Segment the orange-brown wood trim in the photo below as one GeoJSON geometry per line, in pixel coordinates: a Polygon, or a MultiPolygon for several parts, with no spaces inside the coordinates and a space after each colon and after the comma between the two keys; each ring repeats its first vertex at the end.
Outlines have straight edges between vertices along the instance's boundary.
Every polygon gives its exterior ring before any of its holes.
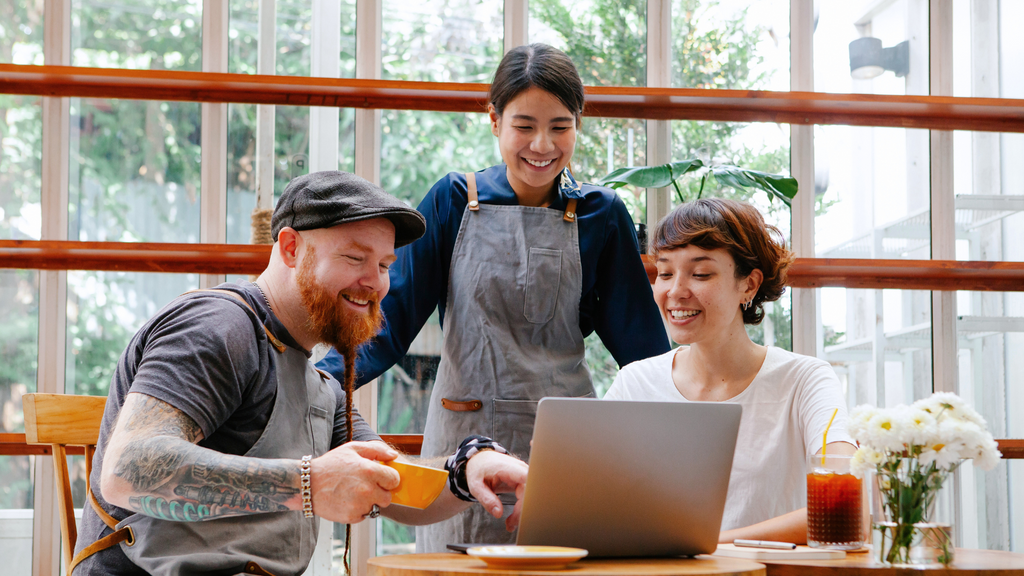
{"type": "Polygon", "coordinates": [[[381,438],[387,443],[407,455],[420,455],[423,440],[423,436],[419,434],[381,434],[381,438]]]}
{"type": "MultiPolygon", "coordinates": [[[[25,442],[25,434],[0,433],[0,456],[43,455],[51,455],[52,451],[50,445],[30,445],[25,442]]],[[[420,455],[423,438],[421,434],[381,434],[382,439],[389,444],[410,455],[420,455]]],[[[1024,459],[1024,439],[998,439],[997,442],[1004,459],[1024,459]]],[[[66,451],[70,455],[84,455],[82,447],[69,446],[66,451]]]]}
{"type": "MultiPolygon", "coordinates": [[[[1024,291],[1024,262],[1009,262],[918,260],[830,259],[797,258],[789,269],[787,285],[796,288],[838,287],[868,289],[900,289],[953,291],[958,290],[981,291],[1024,291]]],[[[643,255],[645,270],[651,283],[655,281],[657,273],[656,267],[649,256],[643,255]]]]}
{"type": "Polygon", "coordinates": [[[998,439],[996,441],[1002,454],[1003,459],[1024,459],[1024,439],[998,439]]]}
{"type": "Polygon", "coordinates": [[[52,270],[88,270],[177,273],[242,274],[260,274],[269,262],[271,246],[239,244],[191,244],[43,241],[0,240],[0,268],[52,270]]]}
{"type": "MultiPolygon", "coordinates": [[[[0,240],[0,269],[83,270],[183,273],[259,274],[269,262],[271,247],[264,245],[229,244],[184,244],[0,240]]],[[[960,290],[985,291],[1024,291],[1024,262],[947,261],[933,260],[809,259],[795,260],[788,273],[788,286],[801,288],[838,287],[872,289],[960,290]]],[[[643,257],[649,280],[653,283],[657,271],[648,255],[643,257]]]]}
{"type": "MultiPolygon", "coordinates": [[[[26,434],[20,433],[0,433],[0,456],[19,456],[30,455],[43,456],[52,454],[52,449],[50,445],[26,444],[26,434]]],[[[406,454],[419,456],[422,444],[422,435],[414,434],[383,434],[381,439],[394,446],[406,454]]],[[[66,450],[69,455],[84,455],[84,447],[76,446],[68,446],[66,450]]]]}
{"type": "MultiPolygon", "coordinates": [[[[2,64],[0,68],[0,93],[48,96],[247,103],[304,106],[330,106],[381,109],[427,110],[451,112],[485,112],[488,85],[351,79],[338,79],[152,70],[124,70],[96,68],[2,64]]],[[[1024,100],[1013,99],[795,92],[623,87],[586,87],[585,115],[603,117],[804,124],[835,124],[945,130],[1024,132],[1024,100]]]]}
{"type": "MultiPolygon", "coordinates": [[[[26,444],[26,435],[22,433],[0,433],[0,456],[26,456],[30,455],[39,456],[47,456],[52,454],[52,448],[49,444],[26,444]]],[[[84,455],[84,448],[80,446],[67,446],[65,452],[69,455],[84,455]]]]}

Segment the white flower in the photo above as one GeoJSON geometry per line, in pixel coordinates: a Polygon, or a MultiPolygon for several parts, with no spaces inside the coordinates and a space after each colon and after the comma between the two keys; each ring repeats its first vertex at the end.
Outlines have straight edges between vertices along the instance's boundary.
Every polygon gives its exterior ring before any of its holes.
{"type": "Polygon", "coordinates": [[[959,443],[951,444],[946,444],[939,442],[925,445],[917,459],[926,467],[934,462],[939,469],[943,470],[947,470],[951,468],[961,460],[960,447],[963,445],[959,443]]]}
{"type": "Polygon", "coordinates": [[[850,412],[847,423],[847,432],[855,439],[860,442],[866,442],[867,436],[868,422],[878,414],[880,413],[880,409],[869,405],[859,405],[850,412]]]}
{"type": "Polygon", "coordinates": [[[937,423],[935,418],[932,413],[916,405],[906,409],[902,414],[902,419],[905,427],[907,443],[920,446],[936,441],[937,423]]]}
{"type": "Polygon", "coordinates": [[[908,442],[908,431],[907,420],[899,410],[894,409],[880,411],[868,421],[864,435],[864,440],[866,444],[877,451],[902,452],[908,442]]]}
{"type": "Polygon", "coordinates": [[[918,407],[927,411],[940,420],[947,418],[974,423],[983,428],[987,426],[985,420],[961,398],[955,394],[947,392],[939,392],[926,399],[920,400],[914,403],[914,407],[918,407]]]}
{"type": "Polygon", "coordinates": [[[997,444],[990,436],[974,447],[975,454],[971,457],[974,461],[974,465],[979,468],[986,471],[991,470],[998,464],[1002,456],[997,444]]]}
{"type": "Polygon", "coordinates": [[[882,453],[865,446],[858,449],[850,460],[850,472],[857,478],[863,478],[864,474],[873,470],[883,461],[885,457],[882,453]]]}

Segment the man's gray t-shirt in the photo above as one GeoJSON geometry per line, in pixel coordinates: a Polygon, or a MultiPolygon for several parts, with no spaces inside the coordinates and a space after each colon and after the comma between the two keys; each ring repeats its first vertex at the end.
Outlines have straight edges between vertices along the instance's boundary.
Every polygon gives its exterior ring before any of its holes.
{"type": "MultiPolygon", "coordinates": [[[[143,393],[166,402],[191,417],[201,427],[204,438],[198,445],[226,454],[244,455],[262,435],[274,406],[277,390],[275,351],[264,332],[263,324],[284,344],[308,354],[292,337],[269,308],[259,291],[253,283],[229,284],[216,287],[237,293],[247,301],[256,315],[231,296],[207,292],[186,294],[172,301],[137,332],[122,355],[112,379],[90,481],[92,490],[105,510],[119,521],[131,515],[132,511],[110,505],[102,498],[99,482],[105,448],[128,392],[143,393]]],[[[116,546],[91,556],[77,567],[75,574],[144,574],[116,546]]],[[[87,504],[78,538],[77,551],[112,532],[87,504]]],[[[331,447],[345,443],[345,394],[340,383],[331,376],[329,383],[337,399],[331,447]]],[[[353,411],[353,439],[360,442],[379,439],[357,412],[353,411]]]]}

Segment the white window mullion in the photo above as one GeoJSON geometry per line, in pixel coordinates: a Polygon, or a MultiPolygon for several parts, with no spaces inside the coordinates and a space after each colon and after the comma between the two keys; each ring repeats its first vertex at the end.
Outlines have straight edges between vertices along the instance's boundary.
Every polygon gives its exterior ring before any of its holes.
{"type": "MultiPolygon", "coordinates": [[[[341,3],[336,0],[313,0],[312,9],[313,13],[311,41],[311,77],[340,78],[340,37],[341,3]]],[[[310,172],[338,169],[339,135],[340,110],[336,107],[310,107],[309,129],[310,133],[310,172]]]]}
{"type": "MultiPolygon", "coordinates": [[[[953,132],[932,130],[930,140],[930,156],[931,176],[930,181],[931,223],[931,259],[936,260],[955,260],[955,212],[953,186],[953,132]]],[[[958,392],[955,291],[933,291],[932,296],[933,383],[935,391],[958,392]]],[[[932,0],[930,14],[930,72],[932,96],[953,96],[952,5],[949,0],[932,0]]]]}
{"type": "Polygon", "coordinates": [[[503,10],[504,28],[504,53],[508,53],[511,49],[528,43],[528,21],[529,4],[528,0],[504,0],[503,10]]]}
{"type": "MultiPolygon", "coordinates": [[[[275,134],[275,106],[257,104],[256,150],[256,210],[272,210],[274,206],[275,134]]],[[[257,75],[274,75],[276,71],[276,0],[259,0],[258,19],[258,46],[257,75]]]]}
{"type": "MultiPolygon", "coordinates": [[[[227,121],[228,103],[201,103],[201,190],[200,243],[225,243],[227,227],[226,217],[227,205],[227,121]]],[[[228,69],[229,0],[204,0],[203,6],[202,47],[202,68],[204,72],[227,73],[228,69]]],[[[225,274],[200,274],[200,288],[210,288],[224,282],[225,274]]]]}
{"type": "MultiPolygon", "coordinates": [[[[356,0],[356,77],[360,79],[380,79],[382,74],[382,0],[356,0]]],[[[355,174],[375,183],[380,184],[381,118],[381,110],[367,109],[356,109],[355,114],[355,145],[354,156],[355,174]]],[[[351,568],[353,576],[365,576],[367,572],[367,560],[376,555],[377,520],[368,519],[351,527],[352,532],[351,543],[352,547],[351,568]]],[[[354,395],[353,404],[373,430],[377,430],[377,381],[373,380],[359,389],[354,395]]]]}
{"type": "MultiPolygon", "coordinates": [[[[671,38],[671,0],[648,0],[647,8],[647,87],[664,88],[671,86],[671,67],[672,61],[671,38]]],[[[647,165],[652,166],[672,162],[671,120],[648,120],[646,124],[647,130],[647,165]]],[[[646,193],[647,206],[646,213],[647,226],[652,229],[658,221],[668,213],[671,207],[671,199],[668,187],[657,189],[648,189],[646,193]]]]}
{"type": "MultiPolygon", "coordinates": [[[[953,132],[932,130],[930,134],[930,186],[931,256],[932,260],[955,260],[955,211],[953,187],[953,132]]],[[[956,291],[932,291],[932,374],[934,391],[959,392],[958,375],[958,348],[956,328],[956,291]]],[[[929,15],[930,95],[935,96],[953,96],[953,13],[951,0],[931,0],[929,15]]],[[[961,473],[958,469],[953,476],[952,506],[955,526],[964,526],[961,502],[961,473]]],[[[955,530],[955,546],[962,546],[963,530],[955,530]]]]}
{"type": "MultiPolygon", "coordinates": [[[[68,98],[43,97],[42,101],[43,133],[41,188],[42,240],[68,240],[68,207],[70,102],[68,98]]],[[[40,270],[37,393],[65,393],[67,275],[66,271],[40,270]]],[[[55,476],[51,457],[35,457],[32,570],[35,576],[57,574],[61,571],[60,518],[57,505],[55,476]]],[[[44,61],[46,65],[71,65],[71,0],[53,0],[44,4],[44,61]]]]}
{"type": "MultiPolygon", "coordinates": [[[[791,135],[791,173],[800,185],[800,191],[791,203],[791,247],[797,257],[814,258],[814,156],[813,125],[790,125],[791,135]]],[[[813,39],[814,17],[812,0],[791,0],[791,91],[813,91],[813,39]]],[[[796,288],[792,289],[792,340],[794,352],[816,357],[818,350],[817,335],[818,329],[816,289],[796,288]]]]}

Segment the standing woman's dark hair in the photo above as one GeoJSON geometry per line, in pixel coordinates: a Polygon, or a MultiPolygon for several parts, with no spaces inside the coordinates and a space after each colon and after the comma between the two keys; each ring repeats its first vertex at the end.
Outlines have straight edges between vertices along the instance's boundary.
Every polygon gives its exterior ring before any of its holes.
{"type": "Polygon", "coordinates": [[[536,43],[514,48],[505,55],[500,63],[490,86],[489,101],[499,116],[503,114],[506,105],[520,93],[533,87],[537,87],[553,95],[575,116],[577,128],[580,124],[584,105],[584,90],[582,81],[574,64],[564,52],[545,44],[536,43]]]}

